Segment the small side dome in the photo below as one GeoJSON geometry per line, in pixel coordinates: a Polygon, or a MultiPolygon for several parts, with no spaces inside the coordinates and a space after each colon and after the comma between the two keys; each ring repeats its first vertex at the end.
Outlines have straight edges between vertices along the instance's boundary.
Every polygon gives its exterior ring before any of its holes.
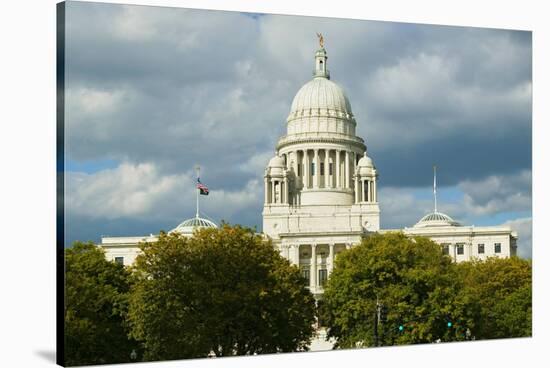
{"type": "Polygon", "coordinates": [[[365,152],[364,156],[360,159],[357,165],[357,170],[360,175],[368,175],[373,174],[373,170],[375,169],[373,162],[371,158],[367,156],[367,153],[365,152]]]}
{"type": "Polygon", "coordinates": [[[447,226],[460,226],[460,224],[449,216],[443,213],[439,212],[434,212],[426,215],[419,220],[413,227],[426,227],[447,226]]]}
{"type": "Polygon", "coordinates": [[[277,155],[275,155],[269,162],[267,168],[267,173],[272,176],[282,177],[284,174],[285,163],[283,158],[277,155]]]}
{"type": "Polygon", "coordinates": [[[170,233],[177,232],[183,235],[190,236],[192,235],[195,229],[206,228],[217,228],[218,226],[213,222],[209,220],[199,217],[195,217],[186,220],[181,223],[177,227],[170,231],[170,233]]]}
{"type": "Polygon", "coordinates": [[[272,158],[271,158],[268,164],[268,167],[273,168],[284,168],[285,164],[284,163],[284,159],[280,156],[276,155],[272,158]]]}

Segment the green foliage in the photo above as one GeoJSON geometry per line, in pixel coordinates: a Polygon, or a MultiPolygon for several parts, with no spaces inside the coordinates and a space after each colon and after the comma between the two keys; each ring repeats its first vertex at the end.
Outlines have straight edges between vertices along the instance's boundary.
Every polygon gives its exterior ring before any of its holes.
{"type": "Polygon", "coordinates": [[[454,264],[448,256],[442,253],[439,245],[425,237],[409,238],[401,233],[374,234],[363,240],[361,244],[338,255],[333,272],[325,288],[323,313],[322,317],[329,329],[328,335],[337,339],[336,347],[345,348],[360,346],[375,346],[375,317],[377,301],[387,307],[387,316],[383,322],[377,324],[379,345],[411,344],[443,341],[530,336],[531,332],[531,267],[530,262],[516,258],[469,262],[454,264]]]}
{"type": "Polygon", "coordinates": [[[270,242],[264,240],[250,229],[224,224],[220,229],[202,229],[189,238],[174,234],[161,233],[157,242],[141,244],[142,252],[136,259],[134,276],[135,282],[131,294],[128,318],[131,326],[131,335],[142,342],[145,350],[144,360],[159,360],[204,357],[212,352],[218,356],[296,351],[305,350],[312,336],[315,308],[314,299],[305,286],[298,269],[280,256],[270,242]]]}
{"type": "Polygon", "coordinates": [[[463,282],[463,287],[461,291],[461,297],[476,300],[478,305],[477,318],[478,322],[472,332],[477,339],[484,339],[532,336],[532,269],[531,262],[517,257],[503,259],[499,258],[491,258],[483,262],[479,261],[461,263],[457,265],[458,275],[463,282]]]}
{"type": "Polygon", "coordinates": [[[137,346],[135,342],[127,338],[127,332],[124,322],[124,318],[127,308],[126,294],[129,290],[128,276],[129,272],[121,265],[106,260],[102,249],[91,243],[75,242],[72,247],[65,250],[65,304],[64,308],[65,324],[65,361],[67,366],[126,362],[130,361],[130,354],[137,346]]]}

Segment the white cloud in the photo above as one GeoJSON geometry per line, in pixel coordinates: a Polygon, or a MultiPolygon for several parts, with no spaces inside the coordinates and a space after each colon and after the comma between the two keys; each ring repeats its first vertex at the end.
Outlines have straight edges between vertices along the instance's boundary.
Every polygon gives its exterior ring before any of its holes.
{"type": "Polygon", "coordinates": [[[382,223],[412,226],[431,206],[431,201],[416,201],[406,186],[418,185],[418,171],[411,166],[425,148],[437,146],[427,154],[447,161],[437,163],[448,168],[455,186],[463,177],[475,178],[459,187],[469,196],[458,206],[442,205],[442,209],[459,218],[470,212],[488,216],[514,208],[530,209],[530,192],[510,190],[513,178],[503,174],[531,165],[523,159],[513,160],[530,150],[530,142],[516,137],[530,137],[531,105],[531,35],[520,32],[322,18],[266,15],[257,19],[235,12],[206,11],[72,2],[67,7],[67,38],[66,155],[71,161],[108,160],[125,163],[116,169],[91,174],[68,174],[72,211],[102,218],[160,216],[171,211],[174,216],[194,212],[193,175],[188,171],[198,162],[207,169],[213,196],[203,201],[205,212],[239,223],[243,213],[253,213],[261,221],[262,188],[261,177],[279,136],[285,132],[285,122],[294,93],[311,77],[313,54],[317,46],[315,32],[323,31],[332,78],[346,90],[358,122],[357,131],[366,141],[375,161],[380,164],[384,182],[401,188],[382,187],[379,197],[383,202],[382,223]],[[474,151],[487,152],[492,147],[506,147],[513,157],[492,156],[482,165],[465,165],[462,155],[451,152],[458,142],[470,142],[474,151]],[[497,179],[481,178],[480,172],[495,172],[497,179]],[[495,135],[507,135],[508,141],[496,140],[495,135]],[[398,173],[408,173],[404,181],[398,173]],[[509,167],[501,168],[504,159],[509,167]]]}
{"type": "MultiPolygon", "coordinates": [[[[183,220],[184,214],[195,214],[195,178],[193,172],[189,172],[177,174],[162,174],[154,164],[150,163],[133,164],[123,163],[114,169],[102,170],[92,174],[76,172],[70,172],[66,174],[66,206],[69,214],[109,220],[121,218],[135,219],[170,219],[177,217],[183,220]]],[[[210,196],[201,198],[201,211],[218,220],[223,219],[239,222],[232,217],[237,213],[255,208],[262,204],[263,192],[263,185],[254,179],[243,183],[243,187],[233,190],[226,190],[217,186],[218,183],[210,183],[210,196]]]]}
{"type": "Polygon", "coordinates": [[[275,150],[271,151],[268,151],[256,154],[252,156],[245,162],[239,165],[239,169],[243,171],[254,175],[257,177],[263,177],[265,169],[269,161],[275,154],[275,150]]]}
{"type": "Polygon", "coordinates": [[[532,258],[532,218],[528,218],[521,218],[505,222],[504,225],[510,226],[513,230],[517,232],[518,236],[518,256],[525,258],[532,258]]]}
{"type": "MultiPolygon", "coordinates": [[[[457,186],[450,188],[462,194],[459,199],[448,202],[438,199],[438,210],[447,214],[457,220],[465,220],[481,216],[489,217],[509,212],[523,212],[531,210],[531,172],[525,170],[509,175],[492,175],[476,181],[467,180],[460,182],[457,186]]],[[[397,227],[412,226],[424,215],[433,210],[433,199],[418,199],[415,195],[419,189],[410,187],[381,187],[378,197],[380,202],[382,223],[382,227],[397,227]]],[[[427,186],[422,192],[431,193],[432,189],[427,186]]]]}
{"type": "Polygon", "coordinates": [[[127,91],[121,89],[109,90],[104,90],[82,87],[81,87],[67,89],[66,96],[67,100],[72,104],[68,107],[68,111],[73,112],[78,112],[78,114],[95,115],[99,116],[105,114],[111,114],[121,108],[120,104],[128,95],[127,91]]]}
{"type": "Polygon", "coordinates": [[[186,175],[172,175],[160,176],[154,164],[149,163],[137,164],[122,163],[118,168],[104,170],[91,174],[68,172],[66,186],[67,190],[66,203],[68,211],[80,215],[84,215],[94,218],[103,218],[110,219],[114,218],[153,215],[154,209],[160,209],[159,205],[167,203],[170,199],[177,203],[179,197],[178,192],[183,192],[184,188],[193,188],[192,179],[186,175]]]}
{"type": "Polygon", "coordinates": [[[381,228],[400,228],[413,226],[420,218],[433,209],[432,201],[428,200],[418,200],[412,193],[412,188],[381,187],[378,191],[378,198],[380,202],[381,216],[381,228]]]}
{"type": "Polygon", "coordinates": [[[520,172],[507,175],[493,175],[478,181],[473,181],[469,180],[459,183],[458,187],[465,193],[464,200],[465,211],[471,214],[478,215],[489,215],[509,211],[526,211],[530,210],[532,205],[531,190],[532,176],[530,170],[524,170],[520,172]]]}

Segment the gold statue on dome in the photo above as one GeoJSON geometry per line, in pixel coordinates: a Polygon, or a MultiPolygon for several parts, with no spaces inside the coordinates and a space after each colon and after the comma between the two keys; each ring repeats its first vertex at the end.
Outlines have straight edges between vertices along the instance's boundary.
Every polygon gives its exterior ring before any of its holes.
{"type": "Polygon", "coordinates": [[[321,33],[317,33],[317,36],[319,40],[320,47],[323,48],[324,46],[324,39],[322,34],[321,33]]]}

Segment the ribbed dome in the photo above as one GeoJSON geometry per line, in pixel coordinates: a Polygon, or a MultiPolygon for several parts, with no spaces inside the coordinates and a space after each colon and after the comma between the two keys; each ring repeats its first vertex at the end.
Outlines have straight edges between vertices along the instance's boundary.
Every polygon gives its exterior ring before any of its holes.
{"type": "Polygon", "coordinates": [[[283,177],[284,175],[284,170],[285,166],[284,159],[280,156],[276,155],[271,159],[270,160],[267,167],[267,172],[265,172],[273,177],[275,176],[278,177],[283,177]]]}
{"type": "Polygon", "coordinates": [[[355,131],[356,123],[349,100],[341,87],[330,80],[330,74],[327,69],[327,56],[325,48],[320,48],[315,55],[315,67],[312,80],[303,85],[298,91],[293,100],[287,120],[287,138],[292,139],[305,139],[317,137],[321,134],[326,137],[330,134],[333,138],[344,135],[356,140],[355,131]]]}
{"type": "Polygon", "coordinates": [[[449,216],[443,213],[438,212],[434,212],[426,215],[419,220],[418,223],[413,226],[416,227],[422,227],[443,226],[460,226],[460,224],[454,220],[449,216]]]}
{"type": "Polygon", "coordinates": [[[198,217],[194,217],[184,221],[170,232],[178,232],[184,235],[191,235],[195,229],[200,228],[217,228],[217,225],[213,222],[209,220],[202,218],[198,217]]]}
{"type": "Polygon", "coordinates": [[[359,175],[364,176],[372,175],[374,174],[374,170],[375,168],[372,159],[366,155],[366,151],[365,154],[358,162],[357,166],[356,171],[359,175]]]}
{"type": "Polygon", "coordinates": [[[317,77],[302,86],[295,96],[292,103],[291,108],[290,117],[296,117],[306,115],[325,115],[347,118],[352,118],[352,112],[350,103],[342,88],[335,83],[328,79],[323,77],[317,77]]]}
{"type": "Polygon", "coordinates": [[[277,155],[270,159],[270,160],[268,164],[268,167],[278,167],[282,168],[285,166],[284,161],[284,159],[280,156],[277,155]]]}
{"type": "Polygon", "coordinates": [[[357,165],[358,168],[365,167],[372,168],[374,167],[372,159],[366,155],[366,152],[365,154],[359,161],[357,165]]]}

